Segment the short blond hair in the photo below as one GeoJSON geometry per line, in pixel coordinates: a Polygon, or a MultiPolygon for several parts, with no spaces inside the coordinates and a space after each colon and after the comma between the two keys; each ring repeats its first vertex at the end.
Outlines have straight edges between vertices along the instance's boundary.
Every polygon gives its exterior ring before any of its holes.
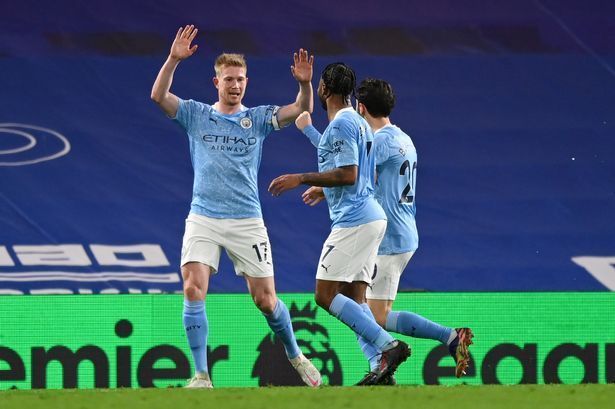
{"type": "Polygon", "coordinates": [[[214,68],[217,77],[221,75],[222,67],[226,66],[243,67],[247,71],[247,65],[243,54],[223,53],[217,57],[215,61],[214,68]]]}

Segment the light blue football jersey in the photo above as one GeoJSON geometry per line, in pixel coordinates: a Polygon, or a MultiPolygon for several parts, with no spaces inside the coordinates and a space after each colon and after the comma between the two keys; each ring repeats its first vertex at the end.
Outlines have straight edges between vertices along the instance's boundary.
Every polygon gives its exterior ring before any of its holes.
{"type": "Polygon", "coordinates": [[[180,99],[175,121],[183,127],[188,135],[192,165],[194,170],[193,194],[190,212],[209,217],[235,219],[262,217],[261,208],[258,193],[257,175],[261,159],[263,141],[271,131],[278,128],[275,116],[279,107],[273,105],[244,108],[238,113],[231,115],[222,114],[209,105],[197,101],[180,99]]]}
{"type": "MultiPolygon", "coordinates": [[[[352,227],[378,220],[386,220],[386,216],[383,210],[374,198],[375,159],[372,151],[373,135],[366,121],[351,108],[346,108],[339,111],[318,140],[319,171],[324,172],[340,167],[352,165],[358,165],[358,176],[355,185],[324,188],[324,193],[328,204],[332,227],[352,227]]],[[[311,127],[312,137],[309,130],[306,134],[314,144],[316,140],[314,133],[315,128],[311,127]]]]}
{"type": "Polygon", "coordinates": [[[387,227],[384,238],[379,248],[379,255],[388,255],[414,251],[418,248],[418,233],[415,219],[416,211],[415,193],[416,193],[417,152],[410,137],[395,125],[388,125],[378,130],[374,135],[374,150],[376,163],[377,177],[375,192],[376,200],[381,204],[388,218],[387,227]]]}

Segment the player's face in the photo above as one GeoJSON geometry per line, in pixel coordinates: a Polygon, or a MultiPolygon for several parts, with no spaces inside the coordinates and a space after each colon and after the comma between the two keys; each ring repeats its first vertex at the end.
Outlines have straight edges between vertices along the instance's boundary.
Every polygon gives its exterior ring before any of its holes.
{"type": "Polygon", "coordinates": [[[317,94],[319,98],[322,107],[325,111],[327,110],[326,99],[325,87],[322,78],[321,78],[318,85],[317,94]]]}
{"type": "Polygon", "coordinates": [[[219,100],[222,104],[230,106],[235,106],[240,104],[244,96],[248,80],[246,76],[246,69],[242,67],[230,66],[223,66],[219,76],[214,77],[214,84],[218,90],[219,100]]]}

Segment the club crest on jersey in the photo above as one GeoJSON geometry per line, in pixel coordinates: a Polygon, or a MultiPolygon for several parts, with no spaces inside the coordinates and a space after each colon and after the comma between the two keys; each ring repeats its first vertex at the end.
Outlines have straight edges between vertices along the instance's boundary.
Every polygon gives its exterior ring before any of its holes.
{"type": "Polygon", "coordinates": [[[242,128],[247,129],[251,128],[252,126],[252,122],[250,118],[249,117],[245,117],[240,120],[240,124],[242,128]]]}

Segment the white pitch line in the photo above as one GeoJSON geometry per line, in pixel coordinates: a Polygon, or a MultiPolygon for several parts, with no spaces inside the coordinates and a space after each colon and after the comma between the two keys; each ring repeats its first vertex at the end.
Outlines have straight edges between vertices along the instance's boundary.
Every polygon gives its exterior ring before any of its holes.
{"type": "Polygon", "coordinates": [[[177,272],[157,274],[149,273],[127,272],[110,272],[88,273],[57,271],[37,271],[35,272],[0,273],[0,282],[25,282],[48,281],[65,281],[88,282],[121,281],[131,281],[161,283],[176,283],[181,281],[177,272]]]}

